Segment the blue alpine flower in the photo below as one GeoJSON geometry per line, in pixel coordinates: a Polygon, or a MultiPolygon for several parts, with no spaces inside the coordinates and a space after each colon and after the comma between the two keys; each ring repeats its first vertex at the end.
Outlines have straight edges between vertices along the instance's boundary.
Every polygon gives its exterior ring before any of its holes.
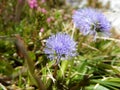
{"type": "Polygon", "coordinates": [[[58,62],[61,58],[68,59],[70,57],[72,57],[76,55],[76,43],[68,34],[64,33],[58,33],[58,34],[50,36],[46,41],[46,46],[44,50],[45,54],[46,54],[49,56],[47,57],[51,59],[49,60],[53,60],[57,59],[58,62]]]}
{"type": "Polygon", "coordinates": [[[111,27],[109,22],[106,18],[102,13],[102,12],[95,10],[97,9],[89,8],[82,8],[84,9],[80,9],[75,12],[72,18],[73,18],[73,21],[75,25],[79,30],[80,28],[80,32],[84,35],[86,36],[87,35],[93,35],[94,37],[95,39],[96,37],[99,33],[103,34],[103,35],[108,37],[110,34],[110,29],[111,27]]]}

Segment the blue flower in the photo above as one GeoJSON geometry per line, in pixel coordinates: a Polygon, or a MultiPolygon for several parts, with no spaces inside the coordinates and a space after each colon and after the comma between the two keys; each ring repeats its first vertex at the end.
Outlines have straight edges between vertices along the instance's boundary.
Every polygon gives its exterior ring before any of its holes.
{"type": "Polygon", "coordinates": [[[109,22],[103,14],[95,9],[89,8],[82,8],[84,9],[80,9],[74,13],[73,17],[73,21],[75,25],[79,30],[80,28],[80,32],[84,35],[94,35],[96,37],[97,34],[98,36],[98,33],[102,33],[104,36],[109,36],[110,34],[110,29],[111,27],[109,22]]]}
{"type": "Polygon", "coordinates": [[[58,34],[50,36],[46,41],[46,46],[44,50],[45,54],[47,54],[51,61],[52,60],[57,59],[59,61],[61,58],[68,59],[68,57],[72,57],[76,55],[76,43],[68,34],[62,33],[58,33],[58,34]]]}

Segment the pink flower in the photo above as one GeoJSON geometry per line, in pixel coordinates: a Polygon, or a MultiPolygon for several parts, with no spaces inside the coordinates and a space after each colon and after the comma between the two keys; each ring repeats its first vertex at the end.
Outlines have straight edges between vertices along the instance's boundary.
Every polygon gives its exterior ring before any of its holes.
{"type": "Polygon", "coordinates": [[[47,23],[49,23],[51,22],[51,18],[47,18],[46,22],[47,20],[47,23]]]}
{"type": "Polygon", "coordinates": [[[45,3],[47,1],[45,0],[41,0],[41,3],[45,3]]]}
{"type": "Polygon", "coordinates": [[[54,21],[54,17],[48,17],[46,21],[47,23],[51,23],[49,22],[54,21]]]}
{"type": "Polygon", "coordinates": [[[32,8],[32,9],[37,7],[38,6],[37,1],[38,0],[28,0],[28,5],[29,3],[30,8],[32,8]]]}
{"type": "Polygon", "coordinates": [[[41,8],[41,12],[45,14],[47,13],[47,10],[45,8],[41,8]]]}
{"type": "Polygon", "coordinates": [[[41,37],[43,32],[44,32],[44,28],[41,28],[39,33],[39,37],[41,37]]]}
{"type": "Polygon", "coordinates": [[[41,27],[40,32],[44,32],[44,28],[42,28],[41,27]]]}
{"type": "Polygon", "coordinates": [[[37,7],[37,11],[40,12],[44,13],[42,14],[47,14],[47,10],[45,8],[37,7]]]}

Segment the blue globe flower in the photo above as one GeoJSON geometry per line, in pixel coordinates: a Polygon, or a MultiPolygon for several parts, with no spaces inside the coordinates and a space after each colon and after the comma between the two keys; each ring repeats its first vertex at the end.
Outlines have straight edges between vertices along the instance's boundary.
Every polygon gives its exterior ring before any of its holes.
{"type": "Polygon", "coordinates": [[[68,59],[68,57],[72,57],[76,55],[76,43],[68,34],[62,33],[58,33],[58,34],[50,36],[46,41],[46,46],[44,50],[45,54],[47,54],[51,61],[52,60],[57,59],[59,61],[61,58],[68,59]]]}
{"type": "Polygon", "coordinates": [[[111,27],[109,22],[103,14],[95,9],[89,8],[82,8],[84,9],[79,9],[79,10],[75,12],[72,18],[73,18],[73,21],[75,25],[79,30],[80,28],[80,32],[84,35],[94,35],[96,37],[97,34],[98,36],[98,33],[101,33],[105,36],[109,36],[110,34],[110,29],[111,27]]]}

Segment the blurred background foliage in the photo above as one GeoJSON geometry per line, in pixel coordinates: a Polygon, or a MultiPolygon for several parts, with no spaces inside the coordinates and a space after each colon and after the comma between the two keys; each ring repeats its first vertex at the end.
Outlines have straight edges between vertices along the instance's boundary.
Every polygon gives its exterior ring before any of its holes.
{"type": "MultiPolygon", "coordinates": [[[[72,15],[77,8],[90,7],[96,8],[100,9],[105,12],[105,11],[109,10],[110,2],[109,2],[103,7],[102,3],[97,0],[85,0],[87,2],[84,4],[82,4],[84,0],[47,0],[45,2],[42,0],[38,0],[37,4],[39,5],[35,8],[30,8],[27,0],[1,0],[0,3],[0,90],[42,90],[40,87],[41,86],[40,82],[36,82],[41,80],[43,85],[43,90],[88,90],[119,90],[120,88],[120,45],[119,36],[114,33],[112,35],[113,40],[109,39],[108,40],[100,39],[98,38],[95,43],[90,36],[86,37],[81,35],[77,29],[75,30],[74,34],[74,38],[77,43],[78,47],[77,46],[78,56],[68,60],[64,60],[59,63],[57,73],[55,77],[53,76],[54,70],[54,66],[55,61],[50,61],[46,56],[43,51],[45,44],[45,40],[52,34],[59,32],[65,32],[71,35],[74,28],[72,21],[72,15]],[[21,51],[19,46],[22,42],[25,50],[21,51]],[[27,55],[23,52],[27,52],[29,58],[27,62],[26,57],[27,55]],[[27,63],[32,62],[30,61],[34,62],[32,67],[27,63]],[[20,37],[15,38],[19,33],[20,37]],[[34,71],[30,70],[34,67],[34,71]],[[36,76],[39,78],[35,79],[35,77],[36,76]]],[[[115,31],[113,27],[111,31],[115,31]]]]}

